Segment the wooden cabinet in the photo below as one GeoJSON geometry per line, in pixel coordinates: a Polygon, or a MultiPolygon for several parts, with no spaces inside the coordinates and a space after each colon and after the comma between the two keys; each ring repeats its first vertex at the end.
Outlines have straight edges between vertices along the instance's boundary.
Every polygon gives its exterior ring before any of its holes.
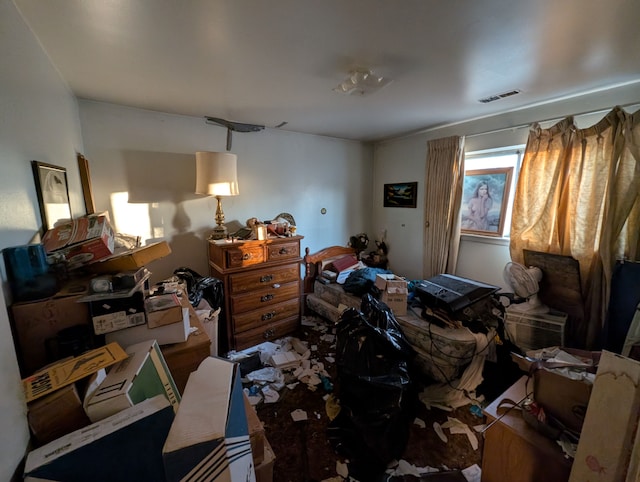
{"type": "Polygon", "coordinates": [[[227,346],[221,346],[221,353],[232,349],[241,350],[263,342],[281,337],[296,330],[300,323],[301,309],[301,287],[300,272],[301,268],[300,243],[302,236],[295,237],[230,242],[209,240],[209,258],[210,274],[224,282],[224,310],[221,318],[224,322],[227,346]]]}

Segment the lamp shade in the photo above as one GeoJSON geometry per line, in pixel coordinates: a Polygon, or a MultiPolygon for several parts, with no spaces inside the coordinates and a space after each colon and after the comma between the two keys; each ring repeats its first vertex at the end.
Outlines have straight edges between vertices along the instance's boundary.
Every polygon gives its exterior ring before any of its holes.
{"type": "Polygon", "coordinates": [[[239,194],[239,190],[237,178],[237,155],[230,153],[201,151],[196,153],[196,193],[214,196],[234,196],[239,194]]]}

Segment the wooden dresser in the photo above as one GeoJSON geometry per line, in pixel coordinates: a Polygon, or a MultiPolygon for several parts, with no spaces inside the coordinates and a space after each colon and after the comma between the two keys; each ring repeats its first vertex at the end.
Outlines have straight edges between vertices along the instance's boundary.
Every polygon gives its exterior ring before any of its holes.
{"type": "Polygon", "coordinates": [[[271,238],[266,240],[234,241],[209,241],[209,263],[211,276],[224,281],[224,310],[222,314],[228,346],[221,346],[221,352],[234,349],[241,350],[266,341],[279,338],[294,331],[299,325],[301,313],[301,286],[300,273],[301,267],[300,244],[301,236],[283,238],[271,238]]]}

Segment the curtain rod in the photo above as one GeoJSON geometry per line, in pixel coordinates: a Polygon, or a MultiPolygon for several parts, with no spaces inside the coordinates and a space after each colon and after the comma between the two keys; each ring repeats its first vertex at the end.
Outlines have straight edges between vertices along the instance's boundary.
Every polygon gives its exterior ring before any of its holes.
{"type": "MultiPolygon", "coordinates": [[[[566,115],[561,117],[553,118],[537,121],[533,121],[527,124],[524,124],[496,129],[483,132],[465,135],[466,138],[470,138],[502,132],[516,130],[529,127],[534,123],[556,122],[568,117],[577,117],[585,115],[591,115],[601,113],[605,113],[611,111],[614,107],[611,108],[566,115]]],[[[423,134],[439,130],[448,128],[467,123],[489,118],[493,116],[488,116],[480,119],[461,121],[416,131],[399,136],[390,138],[385,140],[396,140],[423,134]]],[[[623,108],[636,105],[640,107],[640,101],[624,104],[617,104],[617,106],[623,108]]]]}
{"type": "MultiPolygon", "coordinates": [[[[547,119],[538,121],[534,121],[528,124],[523,124],[515,126],[502,128],[479,133],[471,134],[465,136],[466,138],[470,138],[485,135],[508,131],[519,130],[517,129],[528,128],[535,123],[541,124],[551,122],[558,122],[568,117],[578,117],[587,115],[604,114],[609,112],[616,107],[609,108],[595,111],[589,111],[567,115],[560,117],[547,119]]],[[[637,102],[632,103],[617,105],[617,107],[623,108],[640,104],[637,102]]]]}

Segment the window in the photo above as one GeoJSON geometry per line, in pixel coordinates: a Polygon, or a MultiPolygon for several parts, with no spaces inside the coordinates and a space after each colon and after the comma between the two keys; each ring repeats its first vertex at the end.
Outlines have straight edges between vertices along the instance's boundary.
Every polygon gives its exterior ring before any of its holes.
{"type": "MultiPolygon", "coordinates": [[[[500,212],[504,213],[503,226],[503,237],[509,237],[514,194],[525,145],[504,148],[478,151],[465,154],[465,173],[473,171],[476,173],[481,172],[489,172],[493,169],[504,171],[505,168],[514,168],[510,177],[510,186],[504,191],[508,193],[507,199],[500,199],[499,203],[493,203],[491,208],[494,219],[500,212]],[[506,208],[502,212],[501,208],[503,203],[506,203],[506,208]]],[[[465,218],[469,213],[469,198],[463,194],[462,206],[463,228],[464,229],[465,218]]],[[[475,234],[482,235],[482,233],[472,233],[475,234]]]]}

